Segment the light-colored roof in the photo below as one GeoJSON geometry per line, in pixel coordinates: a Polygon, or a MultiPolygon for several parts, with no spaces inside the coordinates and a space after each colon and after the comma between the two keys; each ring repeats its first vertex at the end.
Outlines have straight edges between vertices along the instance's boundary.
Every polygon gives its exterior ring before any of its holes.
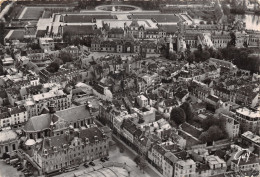
{"type": "Polygon", "coordinates": [[[61,96],[66,94],[61,90],[60,90],[53,92],[49,92],[36,95],[34,95],[32,96],[34,101],[38,101],[51,98],[58,96],[61,96]]]}
{"type": "Polygon", "coordinates": [[[0,134],[0,143],[3,143],[14,140],[17,138],[17,134],[12,130],[3,130],[5,131],[1,131],[0,134]]]}
{"type": "Polygon", "coordinates": [[[247,116],[251,118],[260,118],[260,111],[258,110],[254,110],[254,111],[248,108],[244,107],[242,108],[240,108],[236,110],[236,112],[245,116],[247,116]]]}
{"type": "Polygon", "coordinates": [[[25,143],[26,146],[30,146],[35,145],[36,141],[35,143],[35,140],[31,139],[28,139],[25,143]]]}
{"type": "Polygon", "coordinates": [[[260,143],[260,136],[256,135],[249,131],[246,132],[241,135],[247,138],[256,143],[260,143]]]}

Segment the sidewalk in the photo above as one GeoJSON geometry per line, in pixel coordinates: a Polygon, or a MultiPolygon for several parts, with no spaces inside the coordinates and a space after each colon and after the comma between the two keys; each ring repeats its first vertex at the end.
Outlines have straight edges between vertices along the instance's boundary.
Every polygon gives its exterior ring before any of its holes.
{"type": "MultiPolygon", "coordinates": [[[[125,147],[132,153],[136,156],[139,154],[127,145],[119,138],[115,135],[113,134],[112,133],[112,138],[113,138],[120,143],[125,147]]],[[[153,170],[155,174],[159,177],[164,177],[161,173],[157,171],[157,169],[152,166],[149,162],[147,162],[147,166],[152,170],[153,170]]],[[[97,125],[104,126],[103,124],[96,119],[95,118],[95,122],[97,125]]]]}
{"type": "MultiPolygon", "coordinates": [[[[113,133],[113,136],[112,134],[113,138],[120,142],[122,144],[130,151],[137,156],[139,154],[137,152],[132,149],[121,140],[115,135],[113,133]]],[[[156,169],[148,162],[147,161],[147,166],[155,172],[158,176],[159,177],[164,177],[162,174],[157,171],[157,169],[156,169]]]]}

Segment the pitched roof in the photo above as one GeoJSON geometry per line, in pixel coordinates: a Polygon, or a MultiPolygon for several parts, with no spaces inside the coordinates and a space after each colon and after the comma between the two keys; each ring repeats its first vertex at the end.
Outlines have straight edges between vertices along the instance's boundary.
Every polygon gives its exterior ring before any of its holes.
{"type": "Polygon", "coordinates": [[[168,100],[164,100],[165,106],[167,107],[171,107],[175,105],[178,105],[178,102],[174,99],[166,99],[168,100]]]}
{"type": "Polygon", "coordinates": [[[70,108],[60,111],[59,111],[54,114],[65,120],[66,121],[74,121],[90,117],[93,116],[90,113],[90,112],[86,107],[87,106],[83,105],[79,106],[70,108]]]}
{"type": "MultiPolygon", "coordinates": [[[[68,122],[72,122],[90,117],[92,116],[89,111],[89,110],[85,108],[85,105],[81,105],[81,106],[74,107],[56,112],[54,115],[55,120],[62,119],[68,122]]],[[[42,114],[42,115],[31,117],[25,125],[24,128],[24,130],[29,132],[32,131],[39,131],[50,128],[49,127],[51,122],[51,119],[50,114],[42,114]]]]}
{"type": "Polygon", "coordinates": [[[23,129],[25,130],[23,131],[30,132],[34,132],[44,130],[49,128],[51,121],[51,119],[50,114],[42,114],[44,115],[34,116],[36,117],[31,117],[25,125],[23,129]]]}

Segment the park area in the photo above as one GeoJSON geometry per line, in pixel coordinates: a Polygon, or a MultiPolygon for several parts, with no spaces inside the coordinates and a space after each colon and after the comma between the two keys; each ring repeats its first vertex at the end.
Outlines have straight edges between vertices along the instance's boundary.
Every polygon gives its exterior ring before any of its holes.
{"type": "Polygon", "coordinates": [[[25,7],[19,17],[19,19],[39,19],[42,15],[42,14],[44,11],[44,7],[25,7]]]}

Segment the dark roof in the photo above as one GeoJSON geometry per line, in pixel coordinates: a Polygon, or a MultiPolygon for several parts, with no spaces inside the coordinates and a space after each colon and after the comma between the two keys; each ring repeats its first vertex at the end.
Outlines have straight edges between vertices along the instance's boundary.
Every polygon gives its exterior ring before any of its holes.
{"type": "Polygon", "coordinates": [[[135,14],[131,17],[134,19],[153,19],[160,23],[167,22],[179,22],[179,20],[180,20],[178,16],[171,14],[148,14],[150,15],[144,14],[135,14]]]}
{"type": "Polygon", "coordinates": [[[58,148],[55,150],[58,152],[64,150],[65,147],[67,147],[72,144],[73,141],[77,140],[77,138],[81,139],[83,141],[81,142],[86,142],[88,139],[88,143],[93,144],[97,141],[99,141],[99,142],[107,138],[105,134],[103,134],[101,130],[99,128],[95,127],[91,127],[86,129],[80,130],[79,134],[75,133],[62,134],[57,136],[47,137],[49,138],[44,138],[43,143],[42,149],[45,150],[50,154],[54,152],[54,147],[58,148]]]}
{"type": "Polygon", "coordinates": [[[178,26],[176,25],[163,25],[164,30],[169,34],[172,34],[177,32],[178,30],[178,26]]]}
{"type": "MultiPolygon", "coordinates": [[[[74,107],[56,112],[54,115],[56,119],[60,119],[60,118],[66,121],[67,122],[73,122],[79,120],[80,120],[91,117],[92,116],[90,113],[88,109],[86,109],[85,105],[81,105],[81,106],[74,107]]],[[[31,117],[25,125],[24,128],[25,131],[40,131],[46,129],[47,129],[50,127],[51,119],[50,114],[42,114],[42,115],[31,117]]]]}
{"type": "Polygon", "coordinates": [[[0,90],[0,98],[5,99],[3,98],[7,98],[7,94],[5,90],[0,90]]]}
{"type": "MultiPolygon", "coordinates": [[[[248,160],[249,161],[241,160],[240,159],[239,165],[243,165],[250,164],[259,163],[259,160],[256,158],[258,157],[250,156],[248,160]]],[[[238,164],[238,160],[232,160],[233,163],[238,164]]]]}
{"type": "Polygon", "coordinates": [[[213,102],[218,102],[219,100],[219,98],[215,96],[211,95],[210,94],[207,98],[210,100],[215,101],[213,102]]]}
{"type": "Polygon", "coordinates": [[[174,99],[166,99],[168,100],[164,100],[164,102],[166,106],[167,107],[171,107],[175,105],[178,105],[178,102],[174,99]]]}
{"type": "Polygon", "coordinates": [[[40,37],[44,37],[46,33],[46,30],[38,30],[36,33],[36,37],[39,38],[40,37]]]}
{"type": "Polygon", "coordinates": [[[123,128],[133,135],[134,135],[137,130],[138,130],[136,126],[131,120],[125,119],[125,120],[122,125],[123,128]]]}
{"type": "Polygon", "coordinates": [[[76,14],[69,14],[64,16],[64,22],[67,23],[75,23],[92,22],[92,19],[113,19],[113,16],[111,15],[104,14],[96,15],[80,14],[74,15],[76,14]]]}
{"type": "Polygon", "coordinates": [[[189,93],[187,90],[182,90],[178,92],[174,95],[178,98],[181,99],[189,93]]]}
{"type": "Polygon", "coordinates": [[[66,26],[66,24],[63,28],[63,33],[68,33],[74,35],[96,35],[101,34],[101,33],[100,29],[94,29],[94,26],[92,25],[76,25],[66,26]]]}
{"type": "Polygon", "coordinates": [[[24,39],[24,37],[25,31],[23,30],[14,30],[10,36],[9,39],[12,40],[20,40],[24,39]]]}
{"type": "Polygon", "coordinates": [[[10,108],[10,111],[9,111],[11,115],[16,114],[18,114],[22,112],[26,112],[26,108],[23,106],[16,106],[18,107],[14,107],[10,108]]]}

